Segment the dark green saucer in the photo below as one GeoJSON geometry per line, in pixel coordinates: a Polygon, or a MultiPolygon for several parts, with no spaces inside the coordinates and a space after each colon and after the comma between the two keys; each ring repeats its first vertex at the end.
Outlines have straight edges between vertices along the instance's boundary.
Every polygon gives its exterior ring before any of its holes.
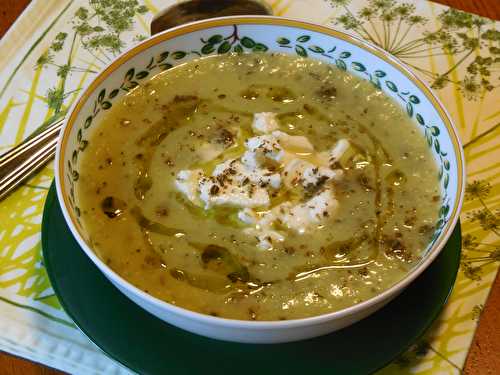
{"type": "Polygon", "coordinates": [[[45,263],[52,285],[64,309],[83,332],[109,356],[141,374],[268,374],[364,374],[373,372],[387,364],[419,338],[437,317],[452,290],[459,264],[461,241],[459,224],[441,254],[425,272],[395,300],[374,315],[350,327],[323,337],[295,343],[270,345],[256,345],[229,343],[209,339],[186,332],[165,323],[144,311],[120,293],[98,270],[79,247],[65,223],[52,185],[45,204],[42,228],[42,240],[45,263]]]}

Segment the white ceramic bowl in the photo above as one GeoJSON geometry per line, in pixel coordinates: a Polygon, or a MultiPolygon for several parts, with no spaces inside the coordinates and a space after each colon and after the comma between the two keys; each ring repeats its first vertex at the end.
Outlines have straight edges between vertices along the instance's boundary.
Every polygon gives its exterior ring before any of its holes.
{"type": "Polygon", "coordinates": [[[428,87],[400,62],[383,50],[353,36],[325,27],[284,18],[245,16],[241,17],[228,17],[199,22],[175,28],[146,40],[125,52],[100,73],[81,95],[70,110],[57,148],[56,173],[57,194],[67,223],[82,249],[110,281],[132,301],[164,321],[197,334],[224,340],[253,343],[277,343],[309,338],[335,331],[368,316],[395,297],[429,266],[443,248],[457,221],[463,197],[464,177],[464,159],[457,133],[447,112],[428,87]],[[130,89],[145,82],[153,75],[172,66],[206,55],[225,53],[229,51],[246,52],[258,51],[264,53],[277,52],[310,57],[330,63],[370,81],[405,107],[408,115],[419,125],[420,136],[426,139],[439,166],[443,200],[436,232],[420,263],[401,281],[373,298],[340,311],[308,318],[285,321],[260,322],[233,320],[209,316],[184,309],[157,299],[138,289],[115,273],[93,252],[85,229],[80,222],[79,201],[74,189],[78,183],[79,155],[84,152],[91,132],[98,129],[102,114],[130,89]]]}

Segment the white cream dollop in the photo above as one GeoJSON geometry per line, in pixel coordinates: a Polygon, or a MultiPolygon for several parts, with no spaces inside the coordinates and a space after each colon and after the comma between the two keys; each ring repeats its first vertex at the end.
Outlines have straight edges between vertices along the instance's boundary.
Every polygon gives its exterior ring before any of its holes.
{"type": "Polygon", "coordinates": [[[255,113],[252,128],[256,135],[247,139],[244,144],[246,149],[241,157],[226,160],[217,165],[209,177],[200,169],[178,171],[175,183],[177,188],[189,201],[206,209],[218,206],[231,206],[239,208],[237,216],[240,221],[249,226],[243,231],[258,240],[258,247],[262,249],[272,249],[277,242],[285,241],[287,230],[302,234],[318,226],[323,220],[334,215],[338,206],[331,181],[342,178],[343,170],[331,168],[334,162],[340,159],[349,147],[349,142],[343,139],[338,141],[329,152],[317,153],[307,137],[290,135],[279,130],[279,125],[274,112],[255,113]],[[294,189],[298,186],[313,195],[304,203],[287,201],[271,207],[271,195],[275,195],[281,189],[294,189]],[[275,229],[277,223],[287,229],[279,231],[275,229]]]}
{"type": "Polygon", "coordinates": [[[287,187],[292,188],[300,184],[304,187],[313,186],[317,185],[319,183],[324,183],[331,179],[338,179],[342,176],[343,172],[342,170],[333,170],[329,168],[321,166],[317,166],[305,160],[296,158],[291,160],[285,165],[283,182],[287,187]]]}
{"type": "Polygon", "coordinates": [[[178,172],[176,177],[175,184],[178,190],[186,196],[188,200],[194,203],[194,204],[198,204],[199,200],[198,195],[198,186],[199,180],[203,177],[203,173],[201,169],[197,169],[193,170],[182,170],[178,172]]]}
{"type": "Polygon", "coordinates": [[[260,134],[269,133],[280,128],[275,113],[271,112],[262,112],[260,113],[255,113],[253,119],[252,128],[255,133],[260,134]]]}
{"type": "Polygon", "coordinates": [[[333,190],[330,188],[324,190],[306,202],[292,206],[287,206],[282,220],[283,224],[301,234],[305,233],[310,228],[317,225],[327,218],[333,216],[338,206],[338,201],[334,198],[333,190]]]}

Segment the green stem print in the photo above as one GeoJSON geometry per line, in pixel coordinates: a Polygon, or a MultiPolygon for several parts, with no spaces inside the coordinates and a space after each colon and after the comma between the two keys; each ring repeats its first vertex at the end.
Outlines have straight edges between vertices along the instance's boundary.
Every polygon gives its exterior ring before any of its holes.
{"type": "Polygon", "coordinates": [[[40,36],[33,44],[28,51],[23,57],[19,63],[15,68],[0,91],[0,99],[4,95],[10,84],[21,67],[33,51],[43,40],[47,34],[54,26],[65,13],[72,4],[74,0],[71,0],[61,11],[51,23],[43,32],[40,36]]]}
{"type": "MultiPolygon", "coordinates": [[[[55,69],[59,80],[58,84],[46,91],[46,100],[50,115],[37,131],[39,131],[64,116],[68,107],[65,103],[69,97],[81,88],[67,88],[69,75],[80,74],[96,74],[97,70],[87,67],[83,67],[75,64],[74,57],[77,48],[81,47],[93,57],[95,65],[100,66],[106,65],[118,54],[122,51],[125,45],[122,39],[123,34],[133,28],[135,15],[147,13],[148,9],[136,0],[116,0],[114,1],[89,1],[88,6],[83,6],[77,9],[72,18],[72,31],[71,42],[68,48],[64,48],[69,34],[61,31],[55,38],[47,51],[38,58],[37,67],[41,66],[48,69],[55,69]]],[[[136,40],[143,39],[139,35],[136,40]]]]}
{"type": "Polygon", "coordinates": [[[465,150],[470,146],[479,140],[490,134],[499,129],[500,129],[500,123],[498,123],[492,127],[491,128],[476,136],[463,145],[464,150],[465,150]]]}
{"type": "Polygon", "coordinates": [[[0,301],[4,302],[19,308],[37,313],[53,321],[64,325],[71,328],[76,328],[75,324],[54,316],[40,309],[35,308],[31,306],[18,303],[10,300],[6,298],[0,296],[0,301]]]}
{"type": "Polygon", "coordinates": [[[408,3],[401,3],[394,0],[369,0],[367,5],[359,10],[356,15],[349,8],[350,0],[325,0],[333,6],[344,10],[343,14],[336,17],[334,23],[378,45],[423,73],[430,82],[434,89],[441,89],[451,83],[455,85],[468,100],[474,100],[499,87],[500,79],[500,31],[496,30],[494,22],[485,18],[453,9],[444,10],[437,16],[440,26],[434,30],[427,30],[418,33],[416,38],[411,36],[416,27],[428,26],[428,20],[424,17],[415,14],[415,5],[408,3]],[[454,56],[458,59],[450,68],[443,72],[431,72],[415,66],[415,59],[436,56],[454,56]],[[465,72],[463,79],[456,81],[450,79],[451,74],[459,69],[465,72]]]}
{"type": "Polygon", "coordinates": [[[478,223],[480,228],[481,234],[493,234],[496,239],[493,243],[488,243],[480,240],[475,236],[468,234],[463,237],[462,244],[465,253],[462,257],[461,266],[465,276],[476,281],[481,280],[483,268],[488,265],[496,262],[500,262],[500,212],[489,207],[486,201],[491,191],[491,184],[478,180],[467,184],[465,200],[469,202],[477,204],[479,208],[473,211],[468,215],[467,219],[474,223],[478,223]]]}

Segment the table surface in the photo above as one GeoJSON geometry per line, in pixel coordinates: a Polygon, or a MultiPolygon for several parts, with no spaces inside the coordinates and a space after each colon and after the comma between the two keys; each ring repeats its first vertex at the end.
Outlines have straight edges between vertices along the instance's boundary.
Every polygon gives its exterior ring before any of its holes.
{"type": "MultiPolygon", "coordinates": [[[[468,375],[500,374],[500,272],[495,281],[477,329],[463,372],[468,375]]],[[[8,354],[0,353],[0,374],[5,375],[50,375],[63,374],[60,372],[32,362],[14,357],[8,354]]],[[[470,12],[476,13],[493,19],[500,20],[500,1],[496,0],[434,0],[437,2],[470,12]]],[[[0,0],[1,15],[0,20],[0,38],[32,0],[0,0]]]]}

